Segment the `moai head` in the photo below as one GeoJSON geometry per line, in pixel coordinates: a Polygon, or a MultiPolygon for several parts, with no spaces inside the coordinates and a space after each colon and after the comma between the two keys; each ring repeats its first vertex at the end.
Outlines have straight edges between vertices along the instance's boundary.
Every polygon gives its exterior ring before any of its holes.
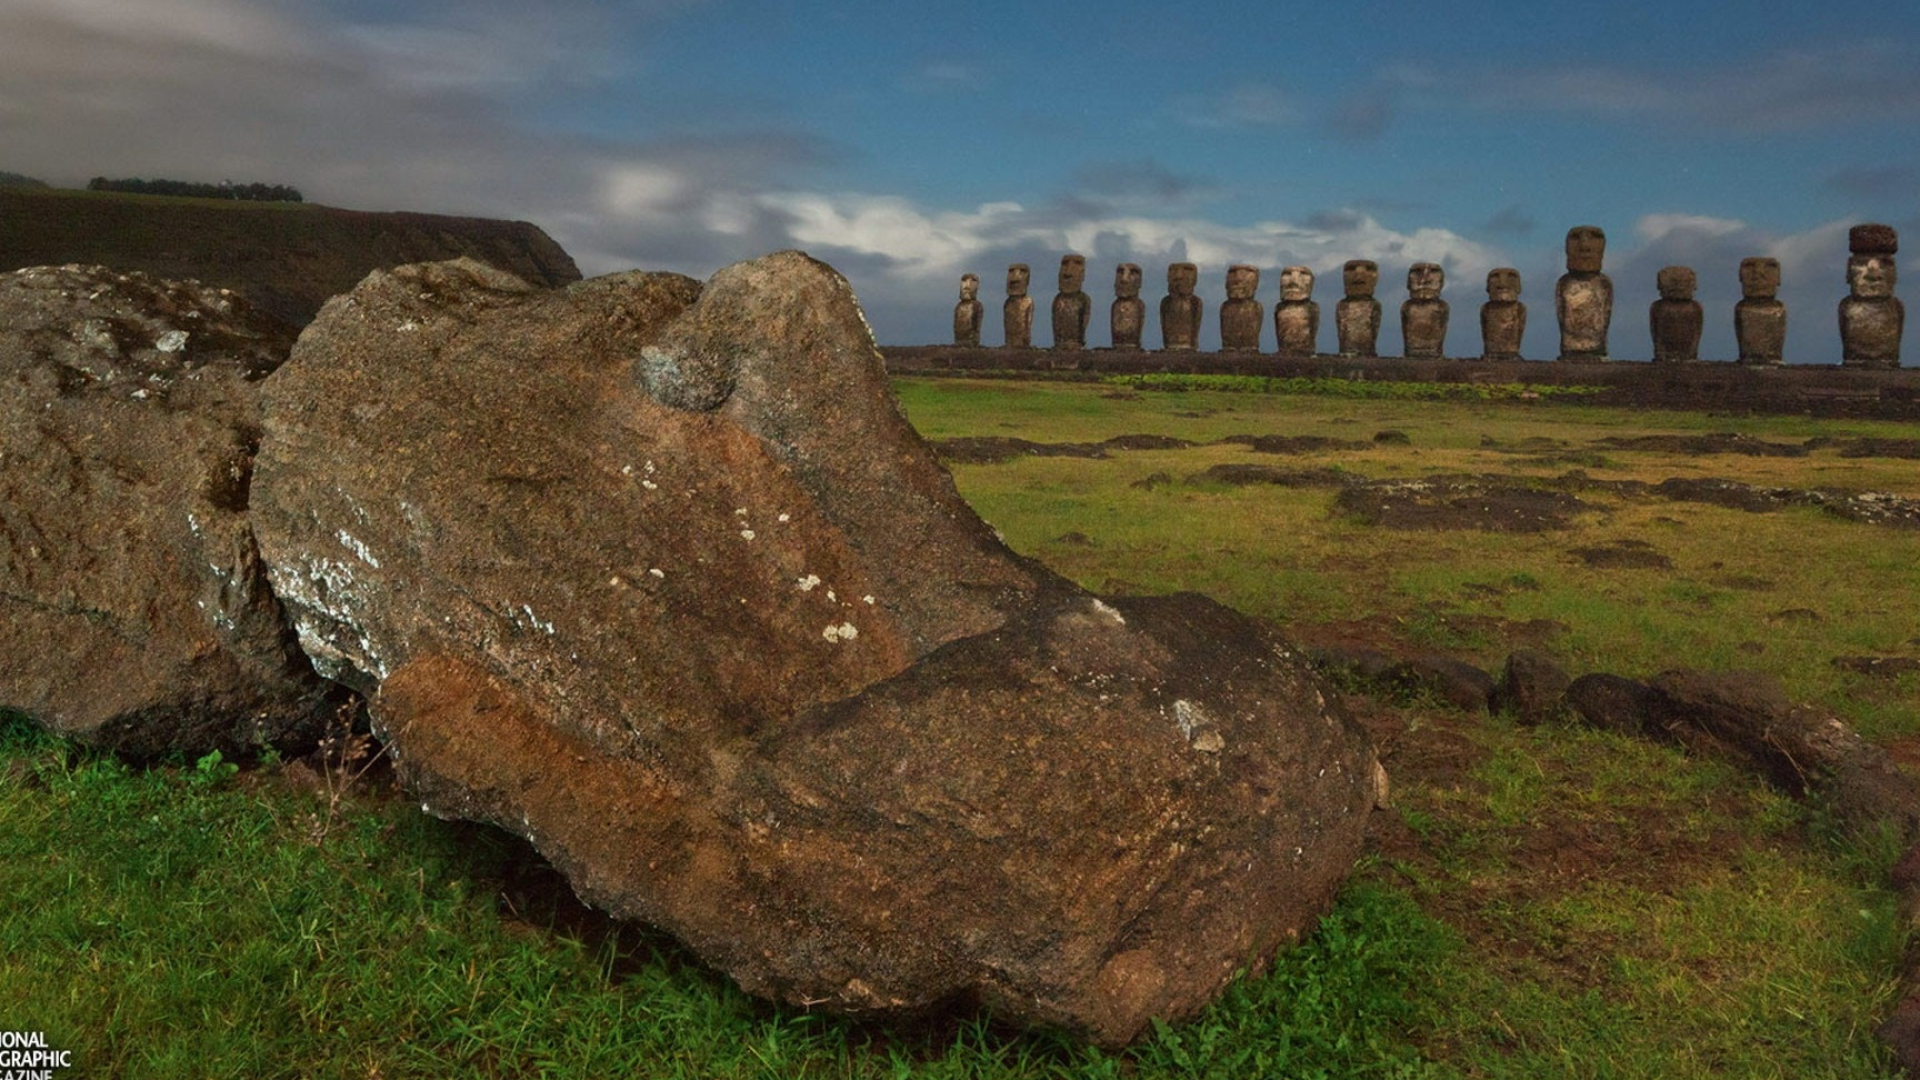
{"type": "Polygon", "coordinates": [[[1226,291],[1229,299],[1238,300],[1252,299],[1257,292],[1259,280],[1259,270],[1251,265],[1235,264],[1228,269],[1226,281],[1226,291]]]}
{"type": "Polygon", "coordinates": [[[1576,226],[1567,233],[1565,245],[1567,271],[1579,273],[1601,273],[1605,253],[1606,239],[1603,230],[1594,226],[1576,226]]]}
{"type": "Polygon", "coordinates": [[[1304,301],[1310,299],[1314,284],[1315,276],[1309,268],[1295,265],[1282,268],[1280,275],[1280,294],[1283,301],[1304,301]]]}
{"type": "Polygon", "coordinates": [[[1084,284],[1086,269],[1085,256],[1070,254],[1062,257],[1058,274],[1059,291],[1063,293],[1073,293],[1081,291],[1084,284]]]}
{"type": "Polygon", "coordinates": [[[1897,232],[1889,226],[1873,224],[1855,225],[1850,231],[1850,257],[1848,263],[1848,280],[1853,297],[1863,299],[1891,298],[1895,286],[1896,274],[1894,257],[1897,253],[1897,232]]]}
{"type": "Polygon", "coordinates": [[[1121,298],[1137,298],[1141,292],[1143,276],[1142,269],[1138,264],[1122,263],[1116,268],[1115,287],[1116,295],[1121,298]]]}
{"type": "Polygon", "coordinates": [[[1378,268],[1376,263],[1370,260],[1350,260],[1343,265],[1343,284],[1346,297],[1350,299],[1366,299],[1372,297],[1378,282],[1378,268]]]}
{"type": "Polygon", "coordinates": [[[979,279],[977,275],[970,273],[962,274],[960,288],[960,298],[964,301],[972,301],[977,299],[979,288],[979,279]]]}
{"type": "Polygon", "coordinates": [[[1781,282],[1780,264],[1776,258],[1750,257],[1742,260],[1739,271],[1743,297],[1747,299],[1762,300],[1775,299],[1781,282]]]}
{"type": "Polygon", "coordinates": [[[1444,271],[1439,264],[1423,262],[1413,264],[1408,271],[1407,286],[1410,296],[1417,300],[1437,300],[1444,286],[1444,271]]]}
{"type": "Polygon", "coordinates": [[[1695,272],[1690,268],[1682,266],[1666,266],[1657,273],[1657,286],[1662,299],[1670,301],[1683,301],[1692,299],[1697,286],[1697,278],[1695,272]]]}
{"type": "Polygon", "coordinates": [[[1028,294],[1030,279],[1030,267],[1026,264],[1013,264],[1008,268],[1007,277],[1006,292],[1009,297],[1023,297],[1028,294]]]}
{"type": "Polygon", "coordinates": [[[1489,300],[1496,302],[1516,302],[1522,290],[1520,272],[1514,268],[1495,268],[1488,273],[1486,287],[1489,300]]]}
{"type": "Polygon", "coordinates": [[[1167,276],[1169,294],[1183,297],[1193,295],[1198,279],[1198,269],[1196,264],[1188,262],[1169,264],[1167,276]]]}

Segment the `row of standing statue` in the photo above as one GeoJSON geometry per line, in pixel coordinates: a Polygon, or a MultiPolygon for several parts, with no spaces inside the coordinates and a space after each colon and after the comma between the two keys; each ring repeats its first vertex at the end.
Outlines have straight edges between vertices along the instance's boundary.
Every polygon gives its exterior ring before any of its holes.
{"type": "MultiPolygon", "coordinates": [[[[1894,295],[1897,231],[1885,225],[1862,224],[1850,229],[1847,275],[1850,293],[1838,306],[1844,366],[1898,368],[1905,309],[1894,295]]],[[[1580,225],[1566,234],[1566,271],[1554,290],[1562,361],[1606,360],[1614,287],[1602,268],[1606,240],[1601,228],[1580,225]]],[[[1734,312],[1740,363],[1756,365],[1782,364],[1788,312],[1777,296],[1781,278],[1778,260],[1758,257],[1742,260],[1739,273],[1743,295],[1734,312]]],[[[1693,269],[1671,265],[1658,272],[1659,299],[1650,306],[1650,328],[1655,362],[1697,360],[1704,318],[1693,269]]],[[[1443,359],[1449,320],[1442,267],[1431,262],[1412,265],[1400,314],[1407,359],[1443,359]]],[[[1374,357],[1383,308],[1374,295],[1380,271],[1372,260],[1351,260],[1342,268],[1345,297],[1336,304],[1335,323],[1341,357],[1374,357]]],[[[1480,312],[1484,360],[1518,360],[1527,317],[1518,270],[1500,267],[1487,274],[1487,299],[1480,312]]],[[[1317,351],[1321,306],[1311,298],[1315,274],[1304,266],[1288,266],[1280,272],[1280,300],[1272,319],[1280,356],[1311,356],[1317,351]]],[[[1260,351],[1265,308],[1256,298],[1260,270],[1247,264],[1229,267],[1219,321],[1223,351],[1260,351]]],[[[1196,349],[1204,307],[1194,292],[1199,277],[1196,264],[1181,262],[1168,267],[1168,292],[1159,309],[1164,350],[1196,349]]],[[[1086,258],[1069,254],[1060,261],[1059,291],[1051,307],[1054,349],[1084,349],[1093,303],[1083,290],[1086,258]]],[[[1139,349],[1145,321],[1141,267],[1127,262],[1117,268],[1109,325],[1114,349],[1139,349]]],[[[1034,302],[1028,294],[1030,271],[1024,263],[1009,267],[1004,315],[1006,346],[1030,347],[1034,302]]],[[[954,314],[955,344],[978,347],[983,312],[975,274],[965,274],[954,314]]]]}

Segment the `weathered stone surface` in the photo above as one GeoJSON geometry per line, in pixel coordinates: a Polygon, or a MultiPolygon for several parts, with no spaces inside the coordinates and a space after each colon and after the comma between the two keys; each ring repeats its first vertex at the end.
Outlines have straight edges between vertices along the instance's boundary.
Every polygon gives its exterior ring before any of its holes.
{"type": "Polygon", "coordinates": [[[1898,369],[1904,324],[1904,305],[1894,294],[1896,278],[1897,233],[1886,225],[1867,224],[1854,226],[1850,232],[1850,255],[1846,271],[1851,294],[1838,305],[1843,366],[1877,369],[1898,369]]]}
{"type": "Polygon", "coordinates": [[[53,730],[133,755],[303,742],[315,735],[329,692],[294,645],[258,557],[248,522],[249,485],[259,424],[256,381],[282,363],[291,343],[278,321],[257,316],[229,292],[92,267],[31,268],[0,276],[0,705],[21,711],[53,730]]]}
{"type": "Polygon", "coordinates": [[[1522,649],[1509,654],[1489,702],[1492,710],[1510,710],[1521,723],[1539,724],[1550,720],[1561,710],[1566,692],[1571,684],[1570,674],[1550,657],[1536,650],[1522,649]]]}
{"type": "Polygon", "coordinates": [[[1142,268],[1136,263],[1121,263],[1116,269],[1115,287],[1116,297],[1110,308],[1110,330],[1112,347],[1117,348],[1140,349],[1146,313],[1145,302],[1139,298],[1143,283],[1142,268]]]}
{"type": "Polygon", "coordinates": [[[1432,655],[1416,657],[1397,663],[1384,674],[1383,681],[1394,689],[1407,693],[1430,695],[1447,704],[1464,711],[1475,712],[1487,711],[1494,684],[1490,675],[1472,664],[1448,656],[1432,655]]]}
{"type": "Polygon", "coordinates": [[[1356,855],[1376,784],[1365,736],[1326,702],[1305,667],[1263,626],[1196,596],[1104,603],[1006,550],[967,507],[887,395],[881,362],[844,278],[796,252],[723,269],[704,286],[672,275],[632,274],[539,294],[471,267],[417,267],[372,279],[322,312],[272,386],[254,504],[263,547],[304,643],[332,675],[367,690],[406,783],[437,813],[494,822],[531,839],[594,904],[666,927],[755,993],[863,1014],[980,1000],[1010,1021],[1059,1025],[1106,1043],[1127,1042],[1155,1017],[1190,1016],[1242,968],[1307,928],[1356,855]]]}
{"type": "Polygon", "coordinates": [[[1303,357],[1316,355],[1320,320],[1320,306],[1311,299],[1315,276],[1309,268],[1302,266],[1289,266],[1282,269],[1280,276],[1280,301],[1273,312],[1278,354],[1291,357],[1303,357]]]}
{"type": "Polygon", "coordinates": [[[1003,304],[1004,346],[1011,348],[1030,348],[1034,303],[1029,293],[1031,272],[1028,264],[1012,264],[1008,270],[1006,286],[1007,297],[1003,304]]]}
{"type": "Polygon", "coordinates": [[[1483,341],[1482,359],[1514,361],[1521,359],[1521,349],[1526,327],[1527,308],[1519,299],[1522,289],[1521,276],[1516,268],[1496,268],[1488,273],[1486,287],[1488,299],[1482,306],[1480,316],[1483,341]]]}
{"type": "Polygon", "coordinates": [[[1595,226],[1576,226],[1568,232],[1565,243],[1567,272],[1556,283],[1556,313],[1560,329],[1560,359],[1564,361],[1605,361],[1608,357],[1608,335],[1613,305],[1612,281],[1602,271],[1606,240],[1604,232],[1595,226]]]}
{"type": "Polygon", "coordinates": [[[1192,263],[1169,264],[1167,275],[1168,295],[1161,300],[1160,310],[1163,350],[1187,351],[1197,349],[1205,304],[1195,294],[1198,278],[1198,267],[1192,263]]]}
{"type": "Polygon", "coordinates": [[[1704,322],[1703,308],[1694,297],[1698,279],[1691,267],[1669,266],[1658,271],[1657,284],[1660,297],[1650,305],[1649,318],[1654,362],[1688,362],[1697,360],[1704,322]]]}
{"type": "Polygon", "coordinates": [[[1655,714],[1660,698],[1646,683],[1608,673],[1589,673],[1573,680],[1564,696],[1565,706],[1589,726],[1619,734],[1646,734],[1656,722],[1655,714]]]}
{"type": "Polygon", "coordinates": [[[1405,356],[1410,359],[1442,359],[1445,354],[1445,341],[1450,312],[1448,303],[1439,296],[1444,286],[1444,270],[1438,263],[1414,263],[1409,270],[1407,280],[1409,299],[1403,302],[1400,311],[1405,356]]]}
{"type": "Polygon", "coordinates": [[[954,333],[954,343],[959,346],[979,347],[984,308],[978,299],[979,277],[971,273],[962,274],[959,300],[956,304],[953,315],[954,333]]]}
{"type": "Polygon", "coordinates": [[[1377,355],[1377,338],[1381,320],[1381,306],[1374,296],[1378,281],[1378,266],[1372,260],[1350,260],[1343,265],[1344,298],[1336,304],[1336,326],[1340,355],[1344,357],[1373,357],[1377,355]]]}
{"type": "Polygon", "coordinates": [[[1220,308],[1220,318],[1222,349],[1228,351],[1259,351],[1264,322],[1264,307],[1256,298],[1259,282],[1259,268],[1237,263],[1228,269],[1226,283],[1227,298],[1220,308]]]}
{"type": "Polygon", "coordinates": [[[1741,260],[1739,274],[1744,298],[1735,307],[1735,327],[1739,364],[1773,367],[1782,364],[1787,324],[1786,306],[1776,298],[1781,281],[1780,263],[1774,258],[1752,257],[1741,260]]]}
{"type": "Polygon", "coordinates": [[[1091,298],[1083,291],[1086,267],[1085,256],[1070,254],[1062,257],[1058,275],[1059,291],[1053,301],[1051,311],[1053,347],[1058,350],[1076,350],[1086,348],[1086,332],[1092,308],[1091,298]]]}

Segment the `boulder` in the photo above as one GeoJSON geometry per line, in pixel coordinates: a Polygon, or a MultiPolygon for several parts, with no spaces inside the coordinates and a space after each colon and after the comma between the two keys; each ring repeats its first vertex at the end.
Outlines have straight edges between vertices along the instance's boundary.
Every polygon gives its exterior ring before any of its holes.
{"type": "Polygon", "coordinates": [[[330,692],[294,644],[247,525],[250,478],[259,431],[258,380],[283,362],[292,343],[275,322],[257,316],[227,291],[93,267],[33,267],[0,276],[0,705],[22,712],[53,730],[135,756],[302,743],[316,735],[330,692]]]}
{"type": "Polygon", "coordinates": [[[1105,602],[1007,550],[965,504],[891,401],[877,350],[847,283],[829,267],[791,251],[724,269],[704,285],[675,275],[628,273],[546,293],[472,262],[409,267],[374,276],[324,309],[271,384],[253,508],[271,576],[307,650],[327,674],[366,691],[405,782],[434,813],[496,823],[530,839],[593,904],[670,930],[754,993],[861,1015],[981,1002],[1010,1022],[1055,1026],[1112,1045],[1201,1009],[1232,977],[1308,929],[1357,856],[1379,780],[1370,745],[1287,646],[1262,625],[1195,596],[1105,602]]]}
{"type": "Polygon", "coordinates": [[[1492,677],[1476,666],[1454,658],[1436,654],[1415,657],[1395,663],[1381,676],[1384,685],[1403,694],[1417,696],[1427,695],[1450,706],[1469,712],[1487,712],[1494,687],[1492,677]]]}
{"type": "Polygon", "coordinates": [[[1658,696],[1646,683],[1609,673],[1590,673],[1576,678],[1569,684],[1563,699],[1565,707],[1588,726],[1622,735],[1643,735],[1655,730],[1658,696]]]}
{"type": "Polygon", "coordinates": [[[1509,654],[1490,701],[1491,709],[1511,711],[1521,723],[1535,725],[1546,722],[1559,713],[1565,693],[1571,683],[1571,676],[1550,657],[1536,650],[1522,649],[1509,654]]]}

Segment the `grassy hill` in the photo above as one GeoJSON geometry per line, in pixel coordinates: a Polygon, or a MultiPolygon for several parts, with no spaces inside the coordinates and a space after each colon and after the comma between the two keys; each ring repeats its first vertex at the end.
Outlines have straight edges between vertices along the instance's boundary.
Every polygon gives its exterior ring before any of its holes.
{"type": "Polygon", "coordinates": [[[95,264],[177,278],[192,278],[241,293],[258,308],[300,327],[310,321],[327,298],[349,290],[374,268],[470,256],[539,284],[562,285],[582,277],[570,256],[538,227],[525,222],[401,212],[362,212],[308,204],[251,202],[0,186],[0,270],[36,265],[95,264]]]}

